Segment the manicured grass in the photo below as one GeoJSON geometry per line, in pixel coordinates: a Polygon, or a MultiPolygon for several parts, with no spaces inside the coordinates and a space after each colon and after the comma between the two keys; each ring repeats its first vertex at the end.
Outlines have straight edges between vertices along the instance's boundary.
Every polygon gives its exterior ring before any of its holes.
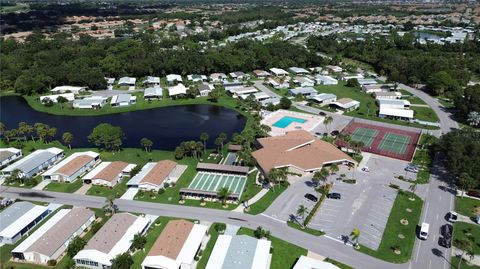
{"type": "MultiPolygon", "coordinates": [[[[307,255],[307,250],[298,246],[277,238],[272,236],[268,239],[271,241],[272,247],[272,256],[271,269],[277,269],[292,268],[293,266],[301,255],[307,255]]],[[[254,237],[254,231],[250,229],[242,227],[237,233],[239,235],[246,235],[254,237]]]]}
{"type": "Polygon", "coordinates": [[[414,117],[419,120],[431,122],[437,122],[440,120],[439,119],[435,112],[429,107],[418,107],[412,106],[411,109],[415,111],[414,113],[414,117]]]}
{"type": "Polygon", "coordinates": [[[473,250],[474,254],[479,255],[480,253],[480,226],[476,224],[472,224],[463,222],[456,222],[454,225],[453,237],[453,241],[452,242],[455,247],[456,245],[456,240],[466,240],[467,236],[472,236],[474,239],[473,250]]]}
{"type": "Polygon", "coordinates": [[[126,184],[130,178],[126,177],[128,178],[121,179],[123,180],[112,188],[104,186],[92,185],[86,194],[88,195],[106,197],[113,197],[118,198],[122,196],[126,191],[128,188],[126,184]]]}
{"type": "Polygon", "coordinates": [[[59,192],[72,193],[73,193],[82,187],[83,183],[82,179],[78,179],[72,183],[54,182],[49,183],[43,190],[59,192]]]}
{"type": "Polygon", "coordinates": [[[460,214],[464,215],[468,217],[471,217],[475,215],[475,208],[479,208],[477,211],[478,212],[480,211],[480,200],[475,199],[466,197],[456,197],[455,200],[455,211],[460,214]]]}
{"type": "Polygon", "coordinates": [[[331,263],[335,265],[341,269],[354,269],[354,268],[342,263],[335,260],[331,259],[327,257],[324,261],[327,262],[331,263]]]}
{"type": "Polygon", "coordinates": [[[255,180],[258,173],[258,170],[253,172],[248,175],[246,184],[241,198],[242,200],[246,200],[250,199],[255,196],[258,192],[260,192],[262,188],[261,186],[256,184],[255,180]]]}
{"type": "Polygon", "coordinates": [[[315,236],[321,236],[325,234],[324,232],[314,229],[307,227],[306,227],[302,229],[301,225],[296,222],[290,221],[288,221],[287,224],[288,226],[301,231],[304,232],[311,234],[315,236]]]}
{"type": "Polygon", "coordinates": [[[147,242],[144,247],[144,250],[137,250],[133,256],[134,263],[130,269],[142,269],[141,264],[152,247],[156,240],[163,230],[169,221],[175,219],[170,217],[161,216],[155,220],[154,224],[149,227],[146,233],[147,242]]]}
{"type": "Polygon", "coordinates": [[[393,263],[402,263],[406,262],[410,259],[416,237],[416,227],[419,223],[423,205],[423,201],[418,196],[414,195],[413,196],[416,200],[412,201],[408,198],[412,197],[412,193],[403,191],[399,191],[396,198],[383,234],[381,242],[378,249],[376,250],[371,249],[362,245],[359,250],[359,251],[371,256],[393,263]],[[395,246],[399,247],[401,254],[398,255],[394,253],[392,248],[395,246]],[[403,226],[400,222],[401,219],[407,219],[409,223],[403,226]],[[401,239],[397,236],[400,234],[404,235],[405,239],[401,239]],[[410,208],[413,212],[407,212],[406,208],[410,208]]]}
{"type": "Polygon", "coordinates": [[[281,185],[280,184],[271,189],[259,200],[253,204],[250,205],[248,213],[251,214],[256,215],[261,213],[265,211],[280,194],[287,189],[287,186],[281,185]]]}
{"type": "Polygon", "coordinates": [[[430,170],[432,165],[433,159],[433,152],[432,148],[438,139],[432,136],[422,135],[420,139],[419,144],[423,148],[417,148],[412,162],[416,164],[420,165],[420,171],[417,173],[416,178],[417,183],[421,184],[425,184],[429,182],[430,174],[430,170]]]}
{"type": "Polygon", "coordinates": [[[407,100],[412,104],[426,104],[423,100],[407,91],[402,89],[399,90],[403,96],[402,95],[402,99],[406,99],[407,100]]]}
{"type": "Polygon", "coordinates": [[[216,223],[214,223],[209,227],[209,232],[210,238],[206,246],[200,259],[197,264],[197,269],[203,269],[205,268],[207,264],[214,247],[215,244],[219,235],[220,234],[216,231],[215,226],[216,223]]]}
{"type": "MultiPolygon", "coordinates": [[[[462,269],[480,269],[480,266],[472,265],[468,265],[466,260],[465,259],[469,257],[464,257],[463,261],[461,262],[460,267],[462,269]]],[[[450,268],[453,269],[459,269],[458,265],[461,257],[453,256],[450,261],[451,265],[450,268]]]]}

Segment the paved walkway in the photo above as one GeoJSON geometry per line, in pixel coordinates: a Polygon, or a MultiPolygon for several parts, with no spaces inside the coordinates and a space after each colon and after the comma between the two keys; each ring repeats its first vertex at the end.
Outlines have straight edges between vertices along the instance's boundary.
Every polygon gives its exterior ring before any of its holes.
{"type": "MultiPolygon", "coordinates": [[[[463,258],[471,264],[478,266],[480,266],[480,255],[478,254],[474,255],[473,259],[469,256],[466,254],[465,253],[463,258]]],[[[452,256],[461,256],[464,251],[453,246],[452,247],[452,256]]]]}
{"type": "MultiPolygon", "coordinates": [[[[246,204],[250,205],[250,206],[259,200],[266,194],[268,193],[269,189],[267,189],[263,188],[262,190],[253,197],[246,202],[246,204]]],[[[243,213],[245,208],[245,207],[244,203],[241,203],[237,208],[233,210],[235,212],[239,212],[243,213]]]]}
{"type": "Polygon", "coordinates": [[[92,184],[83,184],[81,188],[79,188],[76,192],[75,190],[75,194],[86,194],[91,187],[92,187],[92,184]]]}
{"type": "Polygon", "coordinates": [[[120,199],[129,200],[133,200],[135,196],[138,192],[139,190],[138,188],[130,187],[120,198],[120,199]]]}
{"type": "Polygon", "coordinates": [[[226,235],[230,235],[232,236],[236,235],[238,231],[240,228],[240,226],[229,224],[227,224],[226,227],[224,234],[226,235]]]}
{"type": "Polygon", "coordinates": [[[42,181],[34,187],[31,189],[36,190],[42,190],[51,182],[47,180],[44,180],[42,181]]]}

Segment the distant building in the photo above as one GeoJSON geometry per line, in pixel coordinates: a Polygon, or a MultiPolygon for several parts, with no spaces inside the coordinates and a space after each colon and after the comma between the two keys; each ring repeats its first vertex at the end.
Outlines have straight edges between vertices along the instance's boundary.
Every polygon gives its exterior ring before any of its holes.
{"type": "Polygon", "coordinates": [[[238,81],[228,82],[230,81],[225,81],[223,82],[223,86],[225,90],[226,91],[231,92],[231,93],[236,90],[244,87],[243,84],[243,82],[238,81]]]}
{"type": "Polygon", "coordinates": [[[243,72],[239,71],[235,71],[237,72],[233,72],[229,73],[230,77],[235,80],[241,80],[248,79],[248,75],[243,72]]]}
{"type": "Polygon", "coordinates": [[[290,75],[289,74],[286,70],[279,68],[271,68],[270,71],[272,74],[278,77],[282,77],[290,75]]]}
{"type": "Polygon", "coordinates": [[[293,78],[293,82],[300,87],[313,87],[315,84],[315,82],[309,78],[305,77],[300,77],[298,76],[293,78]]]}
{"type": "Polygon", "coordinates": [[[193,222],[185,220],[170,220],[167,224],[155,242],[142,263],[142,269],[174,269],[181,268],[183,269],[192,268],[195,262],[194,259],[201,247],[203,239],[206,235],[208,227],[203,225],[195,224],[193,222]]]}
{"type": "Polygon", "coordinates": [[[402,95],[400,92],[396,92],[395,91],[391,92],[374,92],[373,95],[375,98],[376,99],[399,99],[403,96],[402,95]]]}
{"type": "Polygon", "coordinates": [[[95,219],[95,215],[93,211],[85,208],[74,208],[70,209],[61,209],[25,240],[14,249],[12,251],[13,258],[39,264],[46,264],[50,260],[57,260],[67,248],[73,238],[82,234],[90,225],[95,219]]]}
{"type": "Polygon", "coordinates": [[[342,68],[338,66],[331,65],[327,65],[325,68],[330,70],[331,72],[336,73],[343,72],[343,68],[342,68]]]}
{"type": "Polygon", "coordinates": [[[295,96],[300,95],[306,96],[311,95],[317,94],[317,92],[314,88],[310,87],[298,87],[300,88],[289,89],[289,93],[295,96]]]}
{"type": "Polygon", "coordinates": [[[357,101],[349,98],[341,98],[336,101],[331,103],[330,106],[347,112],[350,111],[358,109],[360,105],[360,102],[357,101]]]}
{"type": "Polygon", "coordinates": [[[182,165],[178,165],[176,162],[168,160],[164,160],[157,162],[150,162],[145,165],[139,173],[129,180],[127,184],[128,186],[137,187],[144,190],[155,190],[157,191],[161,188],[165,188],[167,183],[170,184],[175,184],[180,177],[183,173],[185,171],[186,167],[182,165]]]}
{"type": "Polygon", "coordinates": [[[96,269],[110,268],[112,259],[119,255],[128,251],[132,243],[132,240],[137,233],[143,234],[151,220],[143,217],[139,217],[129,213],[117,213],[112,216],[88,242],[84,248],[73,257],[77,267],[96,269]]]}
{"type": "Polygon", "coordinates": [[[75,94],[73,93],[64,93],[62,94],[49,95],[41,96],[39,97],[40,101],[41,102],[43,103],[45,99],[50,99],[53,103],[57,103],[59,97],[62,97],[68,100],[69,102],[74,101],[75,97],[75,94]]]}
{"type": "Polygon", "coordinates": [[[9,164],[22,157],[22,152],[21,150],[16,148],[11,147],[9,148],[1,148],[0,151],[0,166],[2,166],[2,167],[9,164]]]}
{"type": "Polygon", "coordinates": [[[23,201],[21,202],[16,202],[0,212],[0,246],[7,244],[13,245],[25,234],[39,223],[43,218],[49,214],[49,209],[45,206],[36,205],[32,203],[23,201]]]}
{"type": "Polygon", "coordinates": [[[305,75],[310,73],[309,71],[303,68],[297,67],[291,67],[290,66],[289,71],[296,75],[305,75]]]}
{"type": "Polygon", "coordinates": [[[177,95],[185,95],[187,92],[187,88],[181,83],[178,84],[173,86],[168,87],[168,92],[170,97],[176,96],[177,95]]]}
{"type": "Polygon", "coordinates": [[[322,75],[318,75],[316,76],[315,77],[315,83],[319,85],[336,85],[338,84],[338,80],[330,76],[322,75]]]}
{"type": "Polygon", "coordinates": [[[260,101],[260,102],[262,106],[263,107],[267,107],[269,104],[276,105],[280,104],[280,101],[281,99],[277,97],[270,97],[272,98],[265,99],[260,101]]]}
{"type": "Polygon", "coordinates": [[[162,99],[163,95],[163,88],[162,88],[158,86],[156,87],[150,87],[145,89],[144,92],[144,98],[149,100],[152,99],[162,99]]]}
{"type": "Polygon", "coordinates": [[[112,96],[112,98],[110,102],[111,106],[114,107],[128,106],[136,103],[136,96],[134,95],[129,94],[125,93],[121,93],[123,94],[120,94],[112,96]]]}
{"type": "Polygon", "coordinates": [[[358,73],[353,75],[349,74],[346,74],[341,76],[341,80],[347,81],[351,79],[364,79],[364,76],[361,74],[358,73]]]}
{"type": "Polygon", "coordinates": [[[118,85],[120,86],[124,86],[129,87],[129,90],[135,90],[136,78],[130,77],[123,77],[119,79],[118,85]]]}
{"type": "Polygon", "coordinates": [[[38,173],[54,164],[63,157],[63,150],[55,147],[50,148],[37,150],[27,156],[16,162],[8,166],[2,170],[2,174],[7,176],[11,174],[15,170],[20,170],[19,177],[28,179],[31,178],[38,173]]]}
{"type": "Polygon", "coordinates": [[[209,93],[213,91],[215,87],[211,84],[204,82],[205,83],[201,83],[198,87],[199,92],[200,96],[208,96],[209,93]]]}
{"type": "Polygon", "coordinates": [[[118,183],[124,178],[130,176],[130,172],[137,164],[130,164],[125,162],[119,161],[115,161],[113,162],[102,162],[82,178],[84,182],[88,184],[99,185],[110,187],[114,186],[118,183]]]}
{"type": "Polygon", "coordinates": [[[410,102],[406,100],[390,99],[376,99],[379,106],[379,118],[388,118],[406,120],[412,120],[414,117],[414,111],[410,109],[410,102]]]}
{"type": "Polygon", "coordinates": [[[174,74],[170,74],[166,76],[167,83],[170,85],[172,85],[183,82],[183,80],[181,76],[182,75],[174,74]]]}
{"type": "Polygon", "coordinates": [[[204,75],[190,74],[192,75],[188,75],[187,78],[188,80],[193,82],[206,81],[207,79],[208,78],[204,75]]]}
{"type": "Polygon", "coordinates": [[[227,76],[223,73],[214,73],[210,75],[210,80],[215,83],[218,83],[223,82],[227,80],[227,76]]]}
{"type": "MultiPolygon", "coordinates": [[[[240,97],[245,95],[247,96],[251,94],[257,93],[258,91],[258,89],[254,87],[244,87],[242,86],[241,88],[231,89],[228,90],[230,93],[237,97],[240,97]]],[[[243,99],[245,99],[244,97],[243,99]]]]}
{"type": "Polygon", "coordinates": [[[160,77],[148,76],[147,76],[145,80],[143,82],[144,85],[147,86],[159,86],[160,84],[160,77]]]}
{"type": "Polygon", "coordinates": [[[329,104],[336,101],[337,100],[337,96],[333,94],[323,93],[321,93],[319,94],[307,96],[309,97],[307,99],[312,101],[321,105],[324,105],[329,104]]]}
{"type": "Polygon", "coordinates": [[[87,151],[85,152],[76,152],[66,158],[42,174],[43,180],[48,180],[62,182],[72,182],[76,180],[80,176],[87,171],[93,167],[100,161],[98,153],[91,151],[87,151]]]}
{"type": "Polygon", "coordinates": [[[270,73],[264,70],[260,70],[256,69],[258,70],[253,70],[254,75],[258,78],[264,78],[269,76],[270,74],[270,73]]]}
{"type": "Polygon", "coordinates": [[[87,88],[86,87],[72,86],[58,86],[51,90],[51,92],[55,94],[68,93],[73,93],[76,95],[87,90],[87,88]]]}
{"type": "Polygon", "coordinates": [[[288,80],[284,80],[272,78],[269,78],[267,81],[268,84],[270,85],[275,89],[286,89],[290,87],[289,81],[288,80]]]}
{"type": "Polygon", "coordinates": [[[362,85],[362,90],[366,92],[367,93],[382,92],[386,92],[393,91],[395,87],[393,84],[370,84],[366,85],[362,85]]]}
{"type": "Polygon", "coordinates": [[[107,103],[108,98],[100,96],[91,96],[81,99],[77,99],[73,101],[73,108],[90,109],[99,109],[106,105],[107,103]]]}
{"type": "Polygon", "coordinates": [[[377,84],[379,84],[377,83],[379,82],[374,79],[366,78],[362,78],[364,79],[357,79],[359,84],[360,84],[360,86],[368,85],[377,84]]]}
{"type": "Polygon", "coordinates": [[[271,242],[264,239],[258,239],[245,235],[237,235],[233,236],[229,235],[219,235],[206,266],[206,269],[266,269],[270,268],[271,254],[270,255],[271,242]]]}

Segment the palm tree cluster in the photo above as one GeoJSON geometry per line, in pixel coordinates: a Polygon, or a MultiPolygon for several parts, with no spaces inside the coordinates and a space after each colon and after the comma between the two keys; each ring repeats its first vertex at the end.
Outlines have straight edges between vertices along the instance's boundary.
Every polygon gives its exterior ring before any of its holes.
{"type": "Polygon", "coordinates": [[[178,146],[175,149],[175,157],[178,159],[182,159],[184,156],[189,155],[194,158],[198,160],[203,150],[203,142],[193,141],[194,140],[190,141],[183,142],[178,146]]]}
{"type": "Polygon", "coordinates": [[[352,140],[350,135],[348,134],[340,134],[338,138],[339,140],[344,142],[346,147],[347,147],[347,152],[350,152],[350,149],[353,149],[353,152],[357,154],[361,154],[361,150],[365,145],[363,141],[360,141],[352,140]]]}
{"type": "Polygon", "coordinates": [[[272,190],[275,185],[280,182],[286,182],[288,178],[288,171],[286,167],[281,167],[283,168],[273,168],[269,171],[266,179],[272,186],[272,190]]]}
{"type": "Polygon", "coordinates": [[[29,139],[26,137],[30,137],[33,142],[35,142],[35,137],[39,138],[43,142],[47,143],[53,139],[57,132],[57,128],[48,126],[50,125],[39,123],[35,123],[33,126],[28,124],[25,122],[19,122],[18,128],[14,128],[7,130],[5,125],[2,123],[0,123],[0,133],[3,137],[6,143],[9,143],[15,141],[26,141],[29,139]]]}
{"type": "Polygon", "coordinates": [[[145,149],[146,152],[151,152],[151,148],[153,145],[153,141],[149,140],[151,139],[146,138],[142,138],[140,141],[141,146],[145,149]]]}

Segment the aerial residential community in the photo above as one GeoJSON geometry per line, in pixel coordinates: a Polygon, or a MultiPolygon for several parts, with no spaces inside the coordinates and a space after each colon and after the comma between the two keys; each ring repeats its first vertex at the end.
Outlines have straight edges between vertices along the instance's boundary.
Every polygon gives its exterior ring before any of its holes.
{"type": "Polygon", "coordinates": [[[282,1],[197,1],[21,1],[1,1],[0,11],[0,268],[41,269],[46,268],[133,269],[443,269],[480,268],[480,4],[475,1],[282,1]]]}

